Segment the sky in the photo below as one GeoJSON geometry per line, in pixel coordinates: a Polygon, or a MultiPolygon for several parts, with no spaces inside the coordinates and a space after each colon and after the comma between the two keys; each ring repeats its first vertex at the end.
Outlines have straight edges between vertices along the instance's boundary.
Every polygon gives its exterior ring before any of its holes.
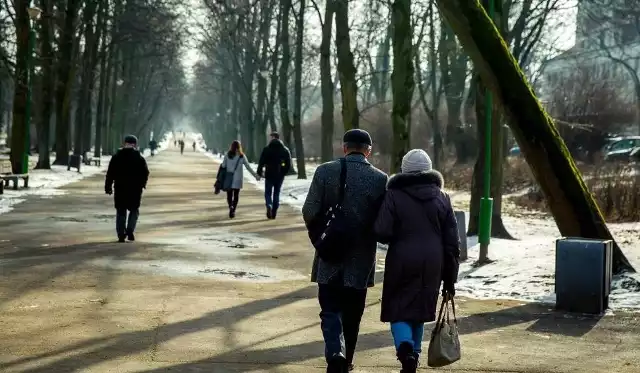
{"type": "MultiPolygon", "coordinates": [[[[562,9],[557,12],[553,18],[549,21],[547,29],[552,33],[548,36],[548,47],[552,55],[557,54],[572,47],[575,42],[575,26],[576,8],[578,0],[560,0],[562,9]]],[[[194,65],[200,58],[200,52],[197,47],[197,39],[201,32],[198,24],[203,22],[208,11],[202,9],[202,0],[189,0],[185,6],[185,13],[189,13],[187,22],[189,31],[194,35],[185,50],[183,58],[183,64],[189,78],[193,78],[193,73],[192,69],[194,65]]],[[[311,6],[307,11],[305,16],[306,20],[307,31],[310,35],[306,36],[319,42],[321,35],[321,29],[318,15],[315,9],[311,6]]],[[[358,5],[350,15],[361,12],[358,5]]],[[[322,2],[319,2],[319,6],[322,6],[322,2]]]]}

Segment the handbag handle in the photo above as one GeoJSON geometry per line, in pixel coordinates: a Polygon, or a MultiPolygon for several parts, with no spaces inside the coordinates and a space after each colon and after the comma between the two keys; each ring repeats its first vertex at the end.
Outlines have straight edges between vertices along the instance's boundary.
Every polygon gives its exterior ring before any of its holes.
{"type": "Polygon", "coordinates": [[[436,322],[435,329],[438,330],[442,329],[445,323],[450,324],[451,322],[449,311],[448,303],[451,302],[451,311],[453,315],[453,322],[457,325],[457,319],[455,309],[455,305],[454,298],[450,297],[449,299],[442,301],[436,322]]]}

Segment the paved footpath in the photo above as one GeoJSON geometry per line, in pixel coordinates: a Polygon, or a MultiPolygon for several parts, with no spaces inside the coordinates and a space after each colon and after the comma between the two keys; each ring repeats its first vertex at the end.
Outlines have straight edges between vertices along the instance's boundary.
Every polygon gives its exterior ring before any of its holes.
{"type": "MultiPolygon", "coordinates": [[[[225,198],[211,194],[215,167],[211,160],[199,153],[186,152],[183,156],[171,149],[149,160],[152,176],[143,200],[137,243],[114,243],[113,211],[111,199],[103,194],[103,177],[96,176],[65,187],[68,194],[47,199],[32,197],[9,214],[0,215],[0,372],[64,373],[69,372],[236,372],[322,373],[323,354],[315,287],[307,281],[312,254],[299,213],[284,206],[277,221],[265,220],[261,193],[248,184],[243,190],[236,220],[228,220],[225,198]]],[[[546,307],[507,301],[458,300],[463,359],[447,371],[482,372],[640,372],[640,322],[633,314],[591,319],[553,313],[546,307]]],[[[378,322],[380,285],[369,293],[356,360],[356,372],[380,373],[398,371],[387,326],[378,322]]]]}

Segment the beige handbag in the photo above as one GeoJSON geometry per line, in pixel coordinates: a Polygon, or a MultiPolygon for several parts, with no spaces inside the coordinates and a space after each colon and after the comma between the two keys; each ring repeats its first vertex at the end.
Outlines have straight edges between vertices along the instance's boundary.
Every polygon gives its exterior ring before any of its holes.
{"type": "Polygon", "coordinates": [[[432,332],[430,342],[428,349],[428,367],[442,367],[453,363],[461,359],[461,350],[458,332],[457,321],[455,313],[455,306],[453,296],[447,300],[442,301],[440,309],[435,326],[432,332]],[[451,302],[451,311],[453,315],[453,321],[450,318],[448,303],[451,302]]]}

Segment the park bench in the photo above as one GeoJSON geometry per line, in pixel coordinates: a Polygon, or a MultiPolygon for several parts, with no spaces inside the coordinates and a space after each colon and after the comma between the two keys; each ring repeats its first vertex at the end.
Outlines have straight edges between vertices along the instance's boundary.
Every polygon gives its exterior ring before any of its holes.
{"type": "Polygon", "coordinates": [[[101,166],[101,158],[99,157],[93,157],[89,155],[85,155],[87,156],[83,157],[83,164],[91,166],[89,165],[101,166]]]}
{"type": "Polygon", "coordinates": [[[4,189],[9,187],[9,183],[13,181],[13,189],[18,191],[19,184],[19,180],[22,179],[24,183],[24,188],[28,188],[29,174],[18,174],[4,173],[0,175],[0,194],[4,194],[4,189]]]}

